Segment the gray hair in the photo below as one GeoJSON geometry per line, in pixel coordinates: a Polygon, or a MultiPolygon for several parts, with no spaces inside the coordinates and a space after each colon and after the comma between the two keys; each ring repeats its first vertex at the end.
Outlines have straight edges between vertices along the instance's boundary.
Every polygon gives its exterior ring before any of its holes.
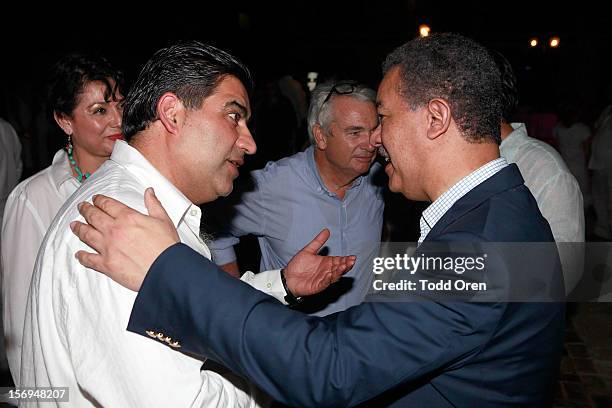
{"type": "Polygon", "coordinates": [[[311,144],[315,144],[315,140],[313,132],[313,127],[317,124],[326,129],[330,122],[331,117],[331,103],[335,96],[340,95],[349,96],[364,102],[371,102],[376,104],[376,92],[372,89],[362,84],[352,81],[342,81],[334,80],[324,82],[320,84],[312,91],[310,104],[308,112],[308,131],[311,144]],[[345,94],[335,92],[330,97],[330,93],[334,87],[341,84],[351,84],[354,88],[353,92],[345,94]]]}

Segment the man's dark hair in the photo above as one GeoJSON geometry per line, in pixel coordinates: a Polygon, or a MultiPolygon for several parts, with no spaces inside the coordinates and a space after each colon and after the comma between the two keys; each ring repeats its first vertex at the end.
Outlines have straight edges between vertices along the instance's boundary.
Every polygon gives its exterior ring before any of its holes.
{"type": "Polygon", "coordinates": [[[147,128],[149,124],[157,118],[156,110],[159,99],[165,92],[172,92],[179,98],[188,109],[200,109],[205,98],[212,94],[221,80],[228,75],[234,76],[241,81],[250,95],[253,86],[251,75],[247,67],[236,58],[228,53],[209,45],[196,41],[186,41],[158,50],[144,66],[126,98],[124,105],[122,128],[123,134],[128,141],[138,132],[147,128]]]}
{"type": "Polygon", "coordinates": [[[70,116],[78,103],[79,98],[88,82],[100,81],[106,85],[104,97],[106,101],[116,100],[118,93],[122,93],[124,85],[124,77],[121,71],[112,66],[108,60],[101,56],[73,53],[64,56],[53,65],[49,73],[49,80],[47,86],[47,101],[50,112],[60,115],[70,116]],[[111,78],[116,84],[111,84],[111,78]]]}
{"type": "Polygon", "coordinates": [[[413,110],[422,107],[435,97],[446,100],[450,105],[453,118],[464,138],[469,141],[477,143],[493,141],[500,144],[500,124],[501,120],[500,83],[499,73],[492,58],[484,47],[469,39],[455,33],[441,33],[415,39],[395,49],[386,59],[382,66],[384,75],[395,66],[399,66],[401,79],[399,92],[413,110]]]}
{"type": "Polygon", "coordinates": [[[512,115],[514,114],[518,105],[518,94],[517,81],[510,63],[504,55],[494,50],[491,50],[491,54],[500,73],[501,79],[501,94],[502,114],[503,122],[510,123],[512,115]]]}

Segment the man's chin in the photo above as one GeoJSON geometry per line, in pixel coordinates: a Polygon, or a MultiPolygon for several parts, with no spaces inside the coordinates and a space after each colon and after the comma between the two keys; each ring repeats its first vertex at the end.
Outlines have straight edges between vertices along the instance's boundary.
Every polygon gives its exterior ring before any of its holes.
{"type": "Polygon", "coordinates": [[[389,166],[385,168],[388,178],[388,186],[390,191],[396,193],[403,193],[402,188],[402,184],[399,178],[394,170],[391,165],[387,165],[389,166]]]}
{"type": "Polygon", "coordinates": [[[217,198],[222,197],[226,197],[232,193],[233,189],[233,182],[232,180],[229,184],[229,185],[224,186],[221,188],[217,188],[216,190],[216,194],[217,198]]]}
{"type": "Polygon", "coordinates": [[[394,193],[403,193],[401,188],[400,187],[395,185],[390,179],[388,185],[390,191],[394,193]]]}
{"type": "Polygon", "coordinates": [[[230,195],[232,193],[233,189],[233,184],[227,191],[222,193],[220,196],[222,197],[226,197],[230,195]]]}

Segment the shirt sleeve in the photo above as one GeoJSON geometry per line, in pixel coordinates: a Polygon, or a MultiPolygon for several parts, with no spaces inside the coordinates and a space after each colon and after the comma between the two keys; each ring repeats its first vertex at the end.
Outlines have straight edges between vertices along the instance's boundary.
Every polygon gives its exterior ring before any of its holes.
{"type": "Polygon", "coordinates": [[[2,258],[2,288],[4,331],[5,340],[10,367],[16,383],[19,384],[19,369],[21,354],[23,326],[29,289],[32,275],[38,252],[46,231],[46,227],[42,221],[37,210],[28,199],[24,191],[16,191],[8,197],[3,218],[1,246],[2,258]]]}
{"type": "Polygon", "coordinates": [[[242,275],[241,280],[256,289],[273,297],[285,305],[289,304],[284,299],[287,294],[283,287],[280,275],[280,269],[275,270],[265,271],[256,274],[250,271],[248,271],[242,275]]]}
{"type": "Polygon", "coordinates": [[[547,180],[538,193],[537,200],[541,212],[549,224],[558,247],[565,283],[566,293],[571,292],[583,274],[584,246],[577,244],[585,241],[585,223],[582,192],[574,176],[565,171],[547,180]]]}
{"type": "Polygon", "coordinates": [[[537,202],[547,204],[540,207],[543,216],[549,223],[556,242],[584,242],[584,222],[583,199],[579,186],[575,178],[569,173],[560,173],[557,176],[547,180],[538,193],[537,202]]]}

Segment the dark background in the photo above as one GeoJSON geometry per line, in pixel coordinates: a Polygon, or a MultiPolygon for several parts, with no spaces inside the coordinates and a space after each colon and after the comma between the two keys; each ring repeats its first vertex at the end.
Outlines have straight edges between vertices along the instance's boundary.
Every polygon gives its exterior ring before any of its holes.
{"type": "MultiPolygon", "coordinates": [[[[256,85],[260,90],[283,75],[291,75],[305,86],[307,71],[319,71],[319,82],[330,77],[357,79],[376,88],[381,78],[381,63],[391,50],[418,35],[418,25],[425,23],[435,32],[452,31],[462,33],[507,56],[518,77],[521,111],[529,115],[554,113],[558,105],[569,101],[582,107],[582,121],[590,126],[605,105],[612,102],[612,83],[609,72],[612,35],[612,25],[608,20],[607,2],[575,1],[569,3],[558,1],[440,1],[410,0],[390,2],[357,0],[352,2],[304,1],[269,3],[254,2],[146,3],[136,5],[119,3],[40,4],[18,3],[21,10],[2,13],[8,23],[0,26],[0,116],[19,122],[20,105],[32,109],[34,118],[42,103],[42,92],[48,67],[64,54],[75,51],[98,52],[106,56],[126,72],[128,80],[135,78],[142,64],[158,49],[180,39],[199,39],[227,50],[241,58],[253,71],[256,85]],[[560,37],[561,45],[556,49],[548,48],[549,37],[560,37]],[[535,48],[529,47],[529,40],[536,36],[541,44],[535,48]]],[[[24,172],[25,177],[49,165],[52,155],[64,142],[64,136],[51,122],[48,135],[41,138],[49,144],[42,150],[40,140],[24,140],[24,149],[32,153],[24,172]]],[[[246,163],[251,168],[262,166],[266,161],[279,158],[284,150],[283,130],[267,127],[265,132],[253,131],[261,147],[258,154],[246,163]]],[[[522,116],[515,119],[527,123],[533,136],[551,142],[548,127],[542,133],[534,120],[522,116]]],[[[260,100],[252,99],[256,119],[258,102],[266,99],[265,93],[260,93],[260,100]]],[[[284,127],[270,115],[272,126],[284,127]]],[[[17,129],[21,135],[28,129],[17,129]]]]}
{"type": "Polygon", "coordinates": [[[570,94],[597,108],[605,102],[606,91],[610,86],[607,61],[611,50],[612,30],[606,9],[608,2],[572,1],[530,1],[495,2],[491,1],[441,1],[410,0],[391,2],[380,1],[324,2],[286,1],[274,5],[252,2],[220,4],[203,2],[196,5],[179,2],[164,4],[132,6],[131,11],[124,10],[125,5],[119,3],[74,5],[62,7],[58,5],[31,5],[32,9],[4,15],[11,23],[2,28],[2,90],[11,92],[16,87],[37,87],[48,64],[66,52],[99,50],[134,76],[143,62],[171,39],[197,38],[232,51],[251,67],[258,81],[288,72],[304,82],[306,71],[318,71],[324,76],[333,74],[359,79],[375,87],[380,79],[380,65],[388,51],[417,35],[419,24],[425,23],[431,26],[433,32],[452,31],[467,35],[505,54],[517,71],[523,103],[540,110],[551,110],[560,96],[570,94]],[[553,34],[561,37],[561,47],[552,50],[545,45],[553,34]],[[529,38],[536,36],[543,45],[534,49],[528,47],[529,38]]]}

